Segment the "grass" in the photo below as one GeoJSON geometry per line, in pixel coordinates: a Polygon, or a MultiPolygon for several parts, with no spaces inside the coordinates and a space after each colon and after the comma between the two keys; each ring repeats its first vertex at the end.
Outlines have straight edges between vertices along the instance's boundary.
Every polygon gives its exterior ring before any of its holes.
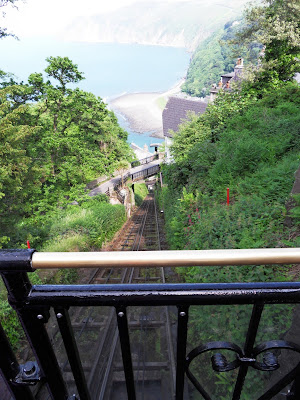
{"type": "Polygon", "coordinates": [[[104,242],[110,240],[121,227],[126,219],[124,206],[120,205],[114,205],[101,201],[94,197],[80,206],[71,206],[61,212],[58,218],[52,223],[49,232],[48,237],[42,246],[42,251],[91,251],[95,249],[101,249],[104,242]]]}
{"type": "Polygon", "coordinates": [[[134,190],[135,204],[138,206],[140,206],[147,195],[148,194],[148,190],[146,184],[144,183],[135,183],[134,186],[134,190]]]}
{"type": "MultiPolygon", "coordinates": [[[[81,204],[69,206],[67,208],[58,210],[50,215],[46,215],[22,221],[19,225],[19,230],[17,238],[30,238],[31,246],[39,251],[60,252],[89,251],[101,249],[102,245],[105,241],[110,240],[121,227],[126,219],[124,207],[121,205],[112,205],[107,202],[106,197],[100,196],[96,196],[81,204]]],[[[15,312],[8,303],[6,290],[2,282],[0,284],[0,321],[9,339],[14,350],[17,351],[21,349],[25,339],[23,331],[15,312]]],[[[58,269],[32,273],[28,274],[32,284],[70,284],[75,283],[78,279],[78,270],[74,269],[58,269]]],[[[16,241],[13,245],[16,247],[22,247],[16,241]]]]}
{"type": "Polygon", "coordinates": [[[163,97],[159,97],[156,101],[156,103],[161,110],[165,110],[164,109],[167,103],[167,99],[166,98],[162,96],[163,97]]]}

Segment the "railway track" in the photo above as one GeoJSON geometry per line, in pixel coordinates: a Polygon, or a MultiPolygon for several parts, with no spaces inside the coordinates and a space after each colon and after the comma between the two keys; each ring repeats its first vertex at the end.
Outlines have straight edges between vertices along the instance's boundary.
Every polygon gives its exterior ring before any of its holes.
{"type": "MultiPolygon", "coordinates": [[[[145,400],[174,399],[175,365],[174,346],[172,342],[172,329],[176,329],[172,322],[172,313],[168,307],[160,307],[149,310],[149,307],[135,307],[127,311],[133,364],[134,374],[136,385],[137,399],[145,400]]],[[[125,380],[119,346],[117,323],[114,308],[101,307],[83,308],[70,310],[73,327],[92,400],[117,400],[127,399],[125,380]]],[[[128,222],[125,228],[114,245],[114,251],[128,251],[161,250],[165,243],[161,228],[162,224],[160,215],[157,211],[154,195],[150,193],[128,222]]],[[[88,282],[92,284],[149,283],[157,282],[166,283],[164,268],[112,268],[94,270],[88,282]]],[[[63,346],[58,333],[54,339],[56,343],[54,347],[59,349],[63,374],[71,392],[75,393],[76,389],[70,367],[63,354],[63,346]]]]}

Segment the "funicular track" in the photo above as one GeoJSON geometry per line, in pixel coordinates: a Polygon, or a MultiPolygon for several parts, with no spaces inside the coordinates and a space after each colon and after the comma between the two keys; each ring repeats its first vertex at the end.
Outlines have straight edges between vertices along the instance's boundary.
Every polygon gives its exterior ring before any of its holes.
{"type": "MultiPolygon", "coordinates": [[[[160,399],[174,397],[175,373],[176,369],[175,362],[174,347],[172,343],[172,325],[168,307],[159,307],[150,311],[149,308],[136,307],[128,312],[128,320],[131,339],[131,349],[133,357],[133,366],[136,384],[137,399],[160,399]]],[[[92,400],[127,399],[122,363],[118,347],[119,341],[115,309],[101,308],[90,308],[74,309],[72,323],[82,360],[83,367],[86,377],[92,400]]],[[[154,194],[150,193],[136,212],[132,215],[113,250],[130,251],[161,250],[161,225],[160,217],[157,212],[154,194]]],[[[166,283],[164,268],[135,268],[100,269],[94,270],[89,280],[89,284],[150,283],[166,283]]],[[[69,382],[69,386],[73,389],[72,376],[67,362],[62,362],[65,378],[69,382]]]]}

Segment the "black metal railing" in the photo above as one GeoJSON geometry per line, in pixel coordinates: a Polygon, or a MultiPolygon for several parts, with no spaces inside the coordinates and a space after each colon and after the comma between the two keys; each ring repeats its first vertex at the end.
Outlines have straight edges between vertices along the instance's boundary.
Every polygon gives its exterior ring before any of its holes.
{"type": "Polygon", "coordinates": [[[145,169],[141,171],[137,172],[131,174],[131,178],[133,181],[146,178],[154,175],[160,172],[160,167],[159,165],[155,165],[155,166],[148,168],[145,169]]]}
{"type": "MultiPolygon", "coordinates": [[[[65,348],[77,388],[80,400],[91,399],[68,312],[69,307],[90,306],[114,307],[120,342],[128,399],[132,400],[136,399],[136,391],[127,314],[129,307],[145,307],[175,306],[177,311],[175,399],[179,400],[184,398],[185,377],[187,376],[195,389],[207,400],[213,399],[196,376],[191,365],[205,353],[212,352],[211,368],[218,373],[226,373],[236,370],[234,388],[227,398],[237,400],[242,398],[248,372],[252,369],[266,373],[282,369],[289,358],[281,356],[281,352],[300,353],[299,343],[286,340],[282,337],[273,337],[258,343],[258,332],[265,307],[271,305],[300,303],[300,282],[292,282],[177,284],[51,285],[31,285],[27,274],[41,268],[100,267],[141,267],[209,265],[238,265],[300,263],[300,249],[258,249],[260,250],[196,251],[185,251],[90,253],[39,253],[32,250],[14,250],[0,251],[0,272],[7,290],[9,303],[15,309],[37,361],[19,365],[3,330],[0,328],[0,369],[12,396],[17,400],[35,399],[29,386],[42,382],[46,384],[51,398],[55,400],[76,399],[76,396],[69,393],[61,372],[58,361],[45,328],[49,319],[49,310],[54,310],[65,348]],[[198,345],[194,342],[192,351],[187,351],[189,312],[192,305],[198,307],[215,305],[221,308],[227,305],[250,305],[252,309],[250,318],[246,323],[247,327],[243,345],[228,341],[213,340],[198,345]],[[229,352],[233,354],[232,361],[227,361],[229,352]]],[[[278,398],[299,400],[300,396],[300,364],[299,359],[290,370],[278,375],[277,379],[266,386],[264,393],[258,397],[250,394],[247,399],[265,400],[278,398]]],[[[293,321],[297,320],[298,314],[293,314],[293,321]]]]}
{"type": "Polygon", "coordinates": [[[128,171],[127,173],[122,176],[114,185],[114,191],[117,191],[121,189],[119,188],[122,188],[125,183],[130,179],[131,175],[128,171]]]}
{"type": "Polygon", "coordinates": [[[158,154],[154,154],[154,155],[147,157],[146,158],[135,161],[134,160],[131,164],[131,167],[134,167],[147,164],[153,161],[158,159],[159,157],[159,155],[158,154]]]}

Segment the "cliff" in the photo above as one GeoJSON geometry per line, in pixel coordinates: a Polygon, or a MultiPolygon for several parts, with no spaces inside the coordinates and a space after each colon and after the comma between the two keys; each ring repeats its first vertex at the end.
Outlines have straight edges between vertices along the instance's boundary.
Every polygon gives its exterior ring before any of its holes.
{"type": "Polygon", "coordinates": [[[157,45],[179,47],[184,47],[190,51],[194,51],[198,44],[226,22],[231,19],[236,18],[241,12],[248,0],[189,0],[170,3],[166,1],[152,2],[146,1],[132,4],[111,13],[85,17],[78,17],[63,33],[64,39],[76,41],[99,42],[136,43],[147,45],[157,45]]]}

